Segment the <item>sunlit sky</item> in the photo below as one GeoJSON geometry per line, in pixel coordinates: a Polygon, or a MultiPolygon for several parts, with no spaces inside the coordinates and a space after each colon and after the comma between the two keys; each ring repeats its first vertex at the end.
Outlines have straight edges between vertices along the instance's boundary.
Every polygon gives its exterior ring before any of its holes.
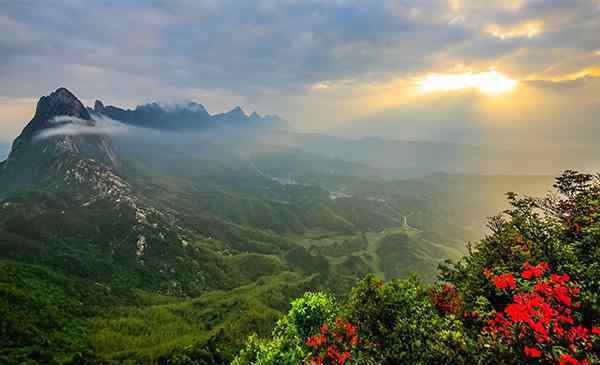
{"type": "Polygon", "coordinates": [[[290,121],[296,129],[352,136],[380,136],[399,139],[438,140],[474,143],[532,143],[532,136],[547,143],[594,143],[600,136],[600,32],[600,0],[496,1],[439,0],[404,1],[320,0],[273,0],[239,1],[220,0],[90,1],[76,0],[60,1],[0,0],[0,141],[12,140],[31,116],[38,97],[64,85],[89,105],[97,98],[109,104],[131,107],[148,101],[198,101],[214,114],[241,105],[247,112],[278,113],[290,121]]]}

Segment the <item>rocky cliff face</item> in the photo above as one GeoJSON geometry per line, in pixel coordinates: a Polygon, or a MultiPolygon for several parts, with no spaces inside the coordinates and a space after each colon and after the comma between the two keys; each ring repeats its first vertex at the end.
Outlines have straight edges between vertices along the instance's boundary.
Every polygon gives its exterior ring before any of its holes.
{"type": "Polygon", "coordinates": [[[120,163],[109,137],[105,135],[84,105],[69,91],[64,88],[60,88],[49,95],[40,98],[33,118],[14,141],[7,160],[0,164],[0,185],[4,185],[0,192],[0,197],[8,195],[19,187],[33,184],[65,174],[64,166],[72,166],[75,161],[86,160],[91,161],[101,167],[115,171],[119,169],[120,163]]]}

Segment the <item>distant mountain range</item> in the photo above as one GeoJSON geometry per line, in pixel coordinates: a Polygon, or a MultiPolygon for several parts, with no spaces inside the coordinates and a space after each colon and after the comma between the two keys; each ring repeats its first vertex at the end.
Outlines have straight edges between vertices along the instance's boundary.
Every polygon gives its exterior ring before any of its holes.
{"type": "Polygon", "coordinates": [[[137,106],[134,110],[124,109],[114,106],[106,106],[98,99],[90,111],[101,114],[124,123],[141,127],[163,130],[190,131],[198,131],[213,128],[263,128],[277,130],[284,130],[289,129],[288,123],[281,117],[274,115],[261,116],[256,112],[248,115],[239,106],[226,113],[211,115],[203,105],[193,102],[168,106],[161,105],[155,102],[137,106]]]}

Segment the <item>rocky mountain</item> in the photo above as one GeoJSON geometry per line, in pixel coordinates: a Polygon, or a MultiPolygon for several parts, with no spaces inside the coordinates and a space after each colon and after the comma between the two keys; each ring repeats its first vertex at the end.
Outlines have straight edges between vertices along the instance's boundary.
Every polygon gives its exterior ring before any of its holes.
{"type": "MultiPolygon", "coordinates": [[[[8,158],[0,166],[0,198],[4,198],[0,211],[0,227],[6,229],[5,223],[13,221],[36,222],[37,227],[45,227],[50,230],[39,234],[44,237],[49,234],[64,238],[69,236],[57,233],[61,230],[51,226],[59,221],[69,226],[74,214],[94,221],[109,210],[118,213],[110,225],[120,224],[136,242],[128,250],[134,251],[139,260],[143,256],[146,244],[144,232],[149,229],[170,229],[169,217],[145,202],[143,196],[137,194],[129,183],[119,175],[122,164],[112,140],[104,131],[95,116],[70,92],[63,87],[40,99],[34,116],[14,142],[8,158]],[[30,194],[36,191],[34,200],[30,194]],[[61,212],[57,217],[58,206],[61,212]],[[47,228],[48,222],[54,222],[47,228]]],[[[96,221],[98,232],[109,228],[96,221]]]]}
{"type": "Polygon", "coordinates": [[[14,141],[8,157],[4,162],[0,163],[0,179],[4,188],[0,191],[0,197],[10,194],[16,187],[40,182],[58,176],[68,176],[68,169],[83,160],[87,160],[101,168],[116,170],[121,166],[115,150],[110,140],[97,126],[97,122],[81,102],[70,92],[64,88],[60,88],[49,95],[39,99],[33,118],[14,141]]]}

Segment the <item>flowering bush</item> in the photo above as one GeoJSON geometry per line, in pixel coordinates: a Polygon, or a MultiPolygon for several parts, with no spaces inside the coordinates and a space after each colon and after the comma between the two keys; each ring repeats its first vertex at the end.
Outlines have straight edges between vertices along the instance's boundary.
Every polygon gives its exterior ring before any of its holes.
{"type": "Polygon", "coordinates": [[[348,363],[352,360],[352,353],[359,344],[358,329],[349,322],[337,319],[335,323],[335,327],[330,329],[327,323],[321,325],[319,334],[311,336],[304,343],[309,347],[309,351],[304,362],[311,365],[324,364],[337,364],[342,365],[348,363]]]}
{"type": "MultiPolygon", "coordinates": [[[[464,340],[461,323],[456,317],[441,315],[431,301],[431,292],[414,278],[384,282],[369,274],[352,291],[346,305],[346,317],[360,329],[359,361],[366,364],[392,365],[397,364],[464,364],[469,362],[464,360],[464,340]]],[[[447,286],[448,291],[452,291],[451,286],[447,286]]]]}
{"type": "Polygon", "coordinates": [[[588,329],[580,324],[581,316],[577,311],[580,307],[578,299],[580,290],[567,274],[549,274],[550,268],[544,261],[534,266],[526,262],[518,280],[510,272],[494,275],[488,269],[483,274],[490,279],[497,289],[512,296],[511,302],[501,310],[496,312],[494,318],[489,320],[483,330],[494,342],[498,342],[522,353],[531,363],[552,364],[586,365],[598,361],[597,354],[593,353],[593,336],[597,336],[598,328],[588,329]]]}
{"type": "Polygon", "coordinates": [[[294,300],[288,313],[278,321],[272,332],[271,339],[263,339],[253,336],[248,339],[245,346],[233,362],[232,365],[299,365],[303,363],[309,348],[305,340],[319,330],[323,323],[333,323],[339,308],[333,297],[321,292],[307,292],[300,298],[294,300]]]}

